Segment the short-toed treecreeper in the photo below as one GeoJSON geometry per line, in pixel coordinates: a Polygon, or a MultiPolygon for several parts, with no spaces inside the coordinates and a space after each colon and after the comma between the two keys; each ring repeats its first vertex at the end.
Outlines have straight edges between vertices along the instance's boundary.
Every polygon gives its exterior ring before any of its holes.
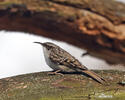
{"type": "Polygon", "coordinates": [[[47,42],[43,43],[37,42],[33,42],[36,43],[41,44],[43,47],[44,54],[45,60],[48,65],[49,66],[56,72],[61,72],[59,71],[66,72],[79,72],[84,73],[91,77],[100,83],[103,83],[104,81],[104,79],[95,73],[89,70],[88,69],[88,68],[83,65],[74,57],[66,51],[60,47],[56,45],[53,43],[47,42]]]}

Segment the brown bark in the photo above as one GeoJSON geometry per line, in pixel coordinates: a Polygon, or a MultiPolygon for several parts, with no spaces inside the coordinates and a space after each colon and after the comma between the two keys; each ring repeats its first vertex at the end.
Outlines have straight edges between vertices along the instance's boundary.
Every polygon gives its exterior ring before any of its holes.
{"type": "Polygon", "coordinates": [[[1,1],[0,2],[0,29],[8,30],[13,31],[18,31],[29,32],[33,34],[45,36],[51,38],[58,40],[64,41],[74,45],[78,46],[87,50],[90,54],[90,55],[98,57],[104,59],[109,62],[117,63],[121,63],[125,64],[125,30],[124,32],[125,24],[124,26],[125,18],[125,4],[119,3],[113,0],[3,0],[1,1]]]}
{"type": "Polygon", "coordinates": [[[35,73],[8,78],[2,79],[0,81],[0,100],[124,100],[125,98],[125,81],[124,72],[120,71],[96,71],[96,73],[97,73],[104,77],[105,80],[107,80],[107,83],[103,84],[105,85],[100,84],[89,78],[82,75],[68,74],[63,75],[65,76],[59,75],[47,75],[47,73],[35,73]]]}

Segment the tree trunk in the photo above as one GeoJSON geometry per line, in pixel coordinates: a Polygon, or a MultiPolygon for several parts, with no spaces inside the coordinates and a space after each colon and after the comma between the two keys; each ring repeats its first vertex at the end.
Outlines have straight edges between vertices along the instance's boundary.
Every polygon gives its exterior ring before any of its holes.
{"type": "Polygon", "coordinates": [[[124,100],[125,98],[125,73],[120,71],[96,71],[99,75],[104,77],[104,79],[108,82],[103,85],[98,83],[91,79],[85,76],[77,74],[65,74],[64,76],[60,75],[47,75],[47,73],[38,73],[23,75],[9,78],[1,79],[0,82],[0,100],[124,100]]]}

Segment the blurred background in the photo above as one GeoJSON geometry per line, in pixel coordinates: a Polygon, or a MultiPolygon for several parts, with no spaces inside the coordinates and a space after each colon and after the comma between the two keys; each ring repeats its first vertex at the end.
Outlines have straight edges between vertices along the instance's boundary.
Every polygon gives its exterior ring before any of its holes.
{"type": "Polygon", "coordinates": [[[125,70],[125,67],[121,65],[108,65],[105,61],[92,57],[88,55],[81,57],[82,53],[87,52],[82,49],[76,47],[63,42],[52,40],[44,37],[31,35],[31,34],[18,32],[14,32],[0,31],[0,69],[0,78],[3,78],[7,77],[12,76],[29,73],[36,72],[47,71],[51,71],[52,69],[48,66],[47,65],[44,58],[42,46],[41,46],[37,44],[33,43],[34,41],[45,42],[52,42],[60,46],[69,52],[79,60],[81,60],[79,61],[90,69],[98,69],[96,70],[108,69],[121,70],[125,70]]]}

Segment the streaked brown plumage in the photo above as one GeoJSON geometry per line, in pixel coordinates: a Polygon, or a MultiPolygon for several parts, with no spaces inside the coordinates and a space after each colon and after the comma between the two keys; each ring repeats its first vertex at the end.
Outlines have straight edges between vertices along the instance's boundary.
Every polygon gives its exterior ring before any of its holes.
{"type": "Polygon", "coordinates": [[[58,70],[66,72],[82,72],[88,75],[97,81],[101,83],[105,82],[104,81],[103,78],[100,77],[100,76],[93,72],[89,70],[88,69],[88,68],[83,65],[74,57],[66,51],[60,47],[52,43],[48,42],[43,43],[37,42],[33,42],[36,43],[40,44],[44,47],[43,48],[45,59],[47,63],[50,67],[56,71],[58,70]]]}

